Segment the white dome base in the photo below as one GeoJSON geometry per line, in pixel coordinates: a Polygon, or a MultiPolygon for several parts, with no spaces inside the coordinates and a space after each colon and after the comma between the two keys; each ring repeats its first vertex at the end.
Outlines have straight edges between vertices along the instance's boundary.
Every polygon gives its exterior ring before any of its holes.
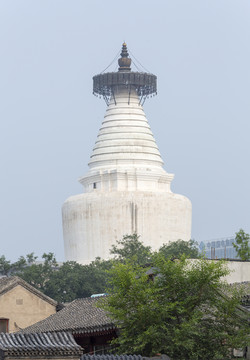
{"type": "Polygon", "coordinates": [[[87,264],[99,257],[106,259],[110,258],[110,251],[112,244],[115,244],[117,240],[122,239],[123,235],[137,233],[145,245],[151,246],[153,250],[157,250],[163,244],[181,239],[186,241],[190,240],[191,234],[191,201],[184,196],[167,192],[133,191],[122,191],[104,192],[96,190],[91,192],[73,196],[66,200],[63,206],[63,227],[66,261],[76,261],[82,264],[87,264]]]}

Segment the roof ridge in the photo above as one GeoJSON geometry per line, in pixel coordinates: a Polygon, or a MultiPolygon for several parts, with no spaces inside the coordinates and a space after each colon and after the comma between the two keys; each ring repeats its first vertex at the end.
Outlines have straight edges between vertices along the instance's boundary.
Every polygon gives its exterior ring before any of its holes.
{"type": "Polygon", "coordinates": [[[0,296],[12,289],[18,285],[21,285],[28,290],[42,299],[55,306],[57,305],[57,301],[51,298],[36,288],[20,277],[16,275],[14,276],[0,278],[0,291],[0,296]],[[3,285],[1,290],[1,282],[5,281],[1,281],[3,279],[8,280],[7,282],[6,280],[4,286],[3,285]]]}

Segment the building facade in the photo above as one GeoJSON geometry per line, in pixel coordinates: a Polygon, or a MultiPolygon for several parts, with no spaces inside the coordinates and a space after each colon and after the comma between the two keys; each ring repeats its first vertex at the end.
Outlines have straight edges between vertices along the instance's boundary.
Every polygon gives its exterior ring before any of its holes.
{"type": "Polygon", "coordinates": [[[57,302],[44,294],[17,276],[13,276],[9,277],[0,277],[0,332],[7,333],[12,333],[24,328],[46,318],[51,315],[56,313],[57,302]]]}

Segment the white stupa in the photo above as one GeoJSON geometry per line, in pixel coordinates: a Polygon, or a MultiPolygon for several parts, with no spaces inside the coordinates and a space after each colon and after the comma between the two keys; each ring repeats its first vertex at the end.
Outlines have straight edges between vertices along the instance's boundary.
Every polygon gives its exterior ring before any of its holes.
{"type": "Polygon", "coordinates": [[[119,72],[101,74],[94,77],[94,93],[103,96],[108,104],[105,116],[90,159],[88,173],[79,180],[84,188],[84,193],[68,198],[63,205],[63,229],[65,249],[65,261],[73,260],[86,265],[97,257],[105,259],[110,257],[109,251],[112,245],[124,235],[138,233],[145,245],[149,245],[156,251],[162,244],[180,239],[189,240],[191,236],[191,201],[184,196],[172,193],[170,185],[174,175],[166,172],[163,168],[163,162],[143,109],[142,100],[149,95],[156,93],[156,76],[146,73],[132,72],[130,68],[131,60],[128,56],[126,44],[124,42],[119,62],[119,72]]]}

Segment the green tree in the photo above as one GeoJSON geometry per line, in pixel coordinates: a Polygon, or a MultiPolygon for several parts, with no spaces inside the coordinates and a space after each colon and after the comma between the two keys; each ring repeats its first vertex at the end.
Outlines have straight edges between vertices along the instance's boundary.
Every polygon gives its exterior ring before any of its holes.
{"type": "Polygon", "coordinates": [[[55,257],[52,253],[44,254],[42,255],[43,262],[39,263],[34,262],[32,258],[28,259],[31,263],[20,269],[14,273],[22,278],[30,284],[55,300],[61,302],[70,302],[77,298],[86,297],[90,296],[94,293],[104,293],[105,291],[107,276],[105,270],[109,268],[110,262],[97,259],[89,265],[82,265],[75,262],[64,262],[60,267],[58,264],[55,257]]]}
{"type": "MultiPolygon", "coordinates": [[[[33,285],[37,286],[47,295],[60,302],[68,302],[81,297],[87,297],[97,293],[104,293],[108,282],[109,276],[107,270],[110,269],[115,261],[122,262],[126,261],[126,259],[130,259],[139,264],[144,264],[150,261],[151,255],[151,248],[143,245],[137,234],[123,236],[122,240],[117,241],[116,245],[112,245],[111,254],[115,255],[115,259],[111,260],[103,260],[99,258],[87,265],[82,265],[75,262],[66,262],[64,263],[54,271],[50,272],[46,271],[47,280],[44,286],[37,284],[37,280],[33,281],[33,285]]],[[[36,279],[38,274],[38,278],[43,277],[40,271],[44,271],[44,267],[37,268],[31,267],[29,271],[25,269],[23,277],[31,283],[32,277],[36,279]],[[31,277],[29,278],[24,274],[28,272],[31,277]]]]}
{"type": "MultiPolygon", "coordinates": [[[[31,253],[26,255],[26,257],[22,256],[19,257],[18,261],[15,262],[11,264],[11,273],[14,275],[23,272],[29,266],[35,263],[37,256],[35,256],[33,252],[31,253]]],[[[47,256],[46,253],[45,256],[47,256]]]]}
{"type": "Polygon", "coordinates": [[[36,258],[33,253],[26,256],[26,261],[24,257],[19,257],[19,266],[15,269],[15,262],[13,265],[15,270],[12,275],[17,275],[26,281],[30,284],[46,294],[46,287],[54,271],[58,269],[58,265],[54,254],[51,252],[47,254],[45,252],[42,256],[43,262],[39,263],[35,263],[36,258]]]}
{"type": "Polygon", "coordinates": [[[159,353],[165,353],[173,359],[183,360],[230,359],[229,349],[242,347],[246,345],[246,334],[249,334],[249,324],[246,319],[247,315],[239,305],[241,295],[235,291],[220,280],[229,272],[223,262],[209,262],[203,259],[193,261],[187,260],[183,257],[179,260],[172,261],[159,253],[152,258],[152,268],[154,272],[154,279],[150,280],[146,274],[150,267],[146,268],[130,261],[123,263],[116,263],[110,270],[111,280],[108,290],[109,296],[101,301],[100,306],[104,308],[117,323],[120,330],[120,336],[112,342],[119,345],[118,349],[120,353],[134,353],[149,356],[159,353]]]}
{"type": "MultiPolygon", "coordinates": [[[[47,295],[59,302],[69,302],[77,298],[90,296],[97,293],[104,293],[107,284],[108,276],[106,271],[112,266],[113,260],[103,260],[99,258],[87,265],[83,265],[75,262],[64,262],[60,267],[53,253],[43,254],[41,263],[37,261],[37,257],[32,253],[25,256],[20,256],[18,260],[13,263],[5,258],[5,256],[0,257],[0,273],[7,276],[16,275],[20,277],[47,295]]],[[[133,257],[138,253],[139,258],[144,254],[147,247],[144,247],[136,235],[128,236],[125,242],[119,242],[119,250],[117,246],[118,257],[121,259],[127,255],[133,257]]],[[[114,246],[114,254],[117,252],[114,246]]],[[[144,261],[147,257],[143,256],[144,261]]]]}
{"type": "Polygon", "coordinates": [[[7,276],[11,272],[12,266],[10,261],[6,259],[6,258],[3,254],[0,258],[0,274],[3,276],[7,276]]]}
{"type": "Polygon", "coordinates": [[[186,257],[195,259],[200,257],[198,249],[198,243],[193,240],[185,241],[181,240],[177,240],[177,241],[169,243],[170,244],[165,244],[158,250],[167,258],[179,258],[183,255],[187,256],[186,257]]]}
{"type": "Polygon", "coordinates": [[[111,254],[115,255],[115,259],[119,260],[119,261],[123,262],[130,259],[131,261],[133,258],[133,261],[140,265],[146,264],[146,263],[150,262],[152,254],[151,252],[151,248],[150,246],[146,246],[139,240],[140,236],[135,233],[131,235],[125,235],[122,239],[117,241],[116,245],[112,245],[110,252],[111,254]]]}
{"type": "Polygon", "coordinates": [[[236,234],[235,238],[235,242],[233,242],[233,245],[237,252],[237,256],[242,260],[244,261],[246,260],[250,260],[250,235],[246,233],[245,233],[243,229],[240,229],[236,234]]]}
{"type": "Polygon", "coordinates": [[[111,262],[97,259],[88,265],[82,265],[75,262],[66,262],[51,274],[49,281],[47,282],[44,290],[45,294],[60,302],[69,302],[77,298],[88,297],[97,293],[104,293],[107,283],[108,278],[106,272],[111,266],[111,262]]]}
{"type": "Polygon", "coordinates": [[[26,255],[26,259],[24,256],[20,256],[18,260],[16,262],[12,262],[6,259],[4,255],[0,257],[0,274],[5,276],[14,275],[21,271],[33,262],[34,262],[36,258],[33,253],[26,255]]]}
{"type": "MultiPolygon", "coordinates": [[[[126,261],[126,259],[130,259],[139,264],[144,264],[150,261],[151,255],[151,248],[143,245],[137,234],[123,236],[122,240],[117,241],[116,245],[112,245],[111,254],[115,255],[115,259],[111,260],[103,260],[99,258],[87,265],[82,265],[75,262],[66,262],[56,269],[56,271],[52,271],[49,275],[46,270],[47,281],[43,287],[36,283],[38,282],[33,280],[33,285],[38,286],[47,295],[60,302],[68,302],[81,297],[87,297],[97,293],[105,293],[109,277],[107,270],[110,269],[115,261],[122,262],[126,261]]],[[[37,268],[31,267],[29,271],[27,269],[22,276],[31,283],[33,275],[35,279],[42,276],[39,270],[44,271],[44,267],[37,268]],[[31,277],[29,278],[24,274],[28,272],[31,277]]]]}

